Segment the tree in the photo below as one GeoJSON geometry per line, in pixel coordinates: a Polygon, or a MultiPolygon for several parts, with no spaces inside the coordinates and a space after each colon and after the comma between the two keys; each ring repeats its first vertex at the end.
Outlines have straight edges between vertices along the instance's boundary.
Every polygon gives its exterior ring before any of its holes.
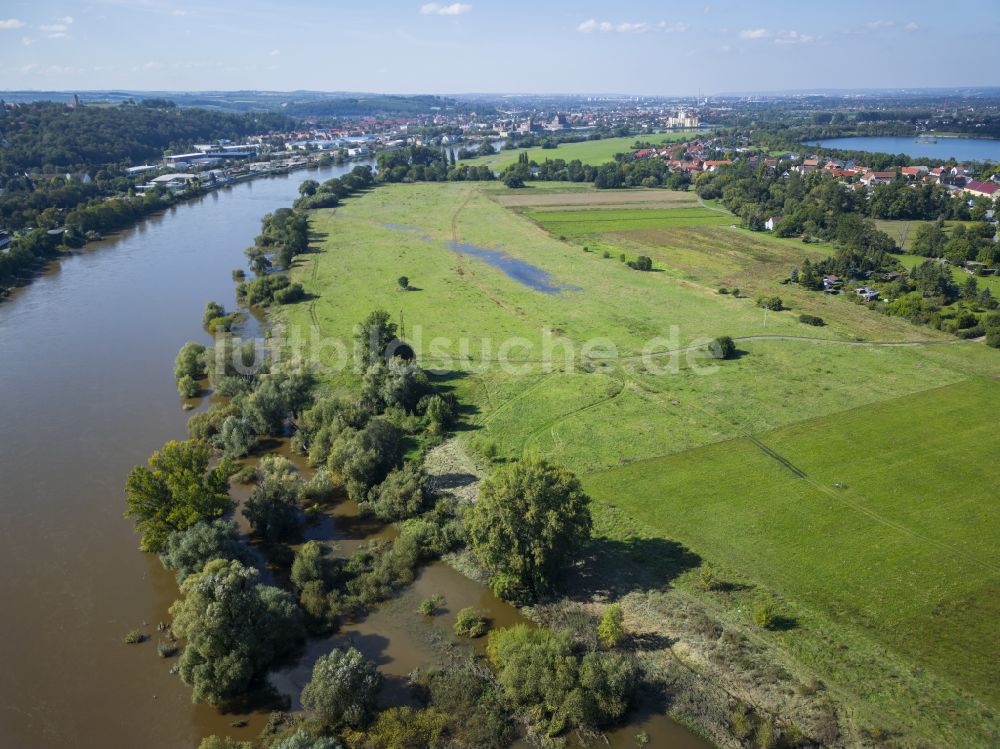
{"type": "Polygon", "coordinates": [[[365,509],[369,509],[380,519],[387,522],[395,522],[416,516],[424,509],[427,499],[427,477],[420,465],[412,461],[404,464],[402,468],[392,470],[383,481],[369,492],[368,499],[364,504],[365,509]]]}
{"type": "Polygon", "coordinates": [[[182,442],[170,441],[149,459],[147,467],[135,466],[126,480],[126,517],[136,518],[136,528],[142,534],[141,547],[144,551],[160,552],[171,532],[185,529],[202,520],[216,519],[233,509],[234,504],[228,493],[229,464],[225,461],[212,470],[208,469],[210,451],[207,445],[193,441],[182,442]]]}
{"type": "Polygon", "coordinates": [[[276,456],[267,456],[262,459],[258,468],[258,481],[246,502],[242,511],[256,534],[265,540],[273,542],[287,539],[295,535],[299,528],[299,497],[303,483],[289,460],[276,456]]]}
{"type": "Polygon", "coordinates": [[[190,375],[185,374],[181,378],[177,380],[177,389],[182,398],[195,398],[200,392],[200,387],[197,381],[193,379],[190,375]]]}
{"type": "Polygon", "coordinates": [[[402,434],[398,428],[382,417],[372,418],[362,429],[345,428],[335,438],[330,448],[328,467],[333,474],[341,478],[351,498],[360,501],[364,500],[370,488],[382,482],[401,457],[402,445],[402,434]]]}
{"type": "Polygon", "coordinates": [[[355,337],[363,366],[368,367],[382,360],[389,344],[395,339],[397,330],[395,323],[391,322],[390,314],[384,310],[378,309],[370,313],[356,330],[355,337]]]}
{"type": "Polygon", "coordinates": [[[232,458],[241,458],[253,451],[257,444],[257,431],[247,418],[231,415],[223,421],[220,433],[213,439],[213,443],[222,450],[225,456],[232,458]]]}
{"type": "Polygon", "coordinates": [[[204,360],[205,346],[192,342],[183,345],[176,358],[174,371],[175,379],[179,380],[186,376],[194,380],[204,379],[206,372],[206,365],[204,360]]]}
{"type": "Polygon", "coordinates": [[[620,604],[610,604],[604,611],[597,629],[598,636],[605,647],[612,648],[616,646],[624,636],[623,619],[623,610],[620,604]]]}
{"type": "Polygon", "coordinates": [[[296,553],[292,565],[290,579],[294,587],[300,591],[310,582],[319,581],[325,583],[330,576],[332,566],[328,557],[326,547],[316,541],[308,541],[296,553]]]}
{"type": "Polygon", "coordinates": [[[366,724],[375,707],[383,679],[372,662],[367,660],[357,649],[352,647],[345,651],[336,649],[318,659],[314,666],[311,679],[302,690],[301,701],[303,706],[313,711],[328,727],[343,723],[356,727],[366,724]]]}
{"type": "Polygon", "coordinates": [[[711,341],[708,347],[709,352],[712,357],[718,359],[729,359],[735,354],[736,348],[733,339],[729,336],[720,336],[711,341]]]}
{"type": "Polygon", "coordinates": [[[589,540],[592,528],[589,500],[577,478],[566,469],[536,457],[530,457],[518,462],[502,466],[480,484],[478,501],[468,510],[467,525],[473,551],[492,574],[491,585],[500,597],[517,600],[530,600],[547,591],[556,575],[589,540]]]}
{"type": "Polygon", "coordinates": [[[316,180],[308,179],[302,182],[299,187],[299,194],[302,196],[311,196],[315,194],[319,188],[319,184],[316,180]]]}
{"type": "Polygon", "coordinates": [[[400,289],[405,290],[409,290],[409,278],[406,276],[400,276],[397,280],[400,289]]]}
{"type": "Polygon", "coordinates": [[[182,583],[190,575],[201,572],[207,562],[214,559],[237,560],[249,567],[256,561],[256,555],[249,547],[241,542],[238,528],[232,520],[219,519],[212,521],[201,521],[184,530],[175,531],[168,536],[164,549],[160,554],[160,559],[166,569],[176,572],[178,584],[182,583]]]}
{"type": "Polygon", "coordinates": [[[938,257],[942,255],[947,238],[941,224],[937,223],[921,223],[916,227],[910,248],[913,254],[929,257],[938,257]]]}
{"type": "Polygon", "coordinates": [[[203,315],[203,325],[207,327],[211,324],[213,320],[226,316],[226,312],[223,306],[213,301],[209,301],[206,305],[203,315]]]}
{"type": "Polygon", "coordinates": [[[258,584],[259,573],[237,561],[217,559],[207,563],[202,572],[189,576],[181,586],[181,596],[170,608],[175,633],[187,641],[179,663],[181,679],[193,688],[193,701],[220,704],[246,693],[276,658],[295,648],[305,637],[299,610],[288,593],[277,588],[258,584]]]}

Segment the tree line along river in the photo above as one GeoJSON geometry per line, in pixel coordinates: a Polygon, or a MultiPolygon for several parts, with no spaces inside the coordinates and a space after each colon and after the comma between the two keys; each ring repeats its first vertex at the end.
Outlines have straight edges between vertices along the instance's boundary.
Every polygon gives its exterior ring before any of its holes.
{"type": "MultiPolygon", "coordinates": [[[[252,243],[264,214],[291,204],[303,179],[324,180],[351,171],[355,163],[241,183],[184,203],[57,262],[31,284],[0,303],[0,381],[4,435],[0,447],[0,561],[6,571],[0,589],[6,608],[0,647],[0,747],[192,747],[211,732],[252,739],[264,725],[266,712],[226,716],[210,706],[191,704],[189,688],[168,671],[173,662],[155,655],[156,623],[169,620],[167,610],[177,595],[176,581],[155,556],[140,554],[131,522],[123,518],[123,484],[129,470],[171,439],[185,439],[188,414],[181,410],[172,374],[173,355],[188,339],[208,341],[200,319],[206,300],[233,304],[232,269],[245,266],[244,249],[252,243]],[[138,646],[123,646],[122,634],[140,625],[155,641],[138,646]]],[[[312,641],[302,661],[275,674],[272,682],[295,696],[308,677],[312,661],[335,643],[350,641],[386,673],[390,700],[406,700],[404,674],[434,658],[430,637],[419,635],[398,612],[412,613],[419,598],[443,591],[452,611],[467,605],[487,608],[499,626],[521,621],[519,612],[441,563],[425,569],[410,591],[327,641],[312,641]]],[[[700,748],[708,745],[662,716],[647,716],[613,734],[612,746],[631,746],[637,730],[647,730],[655,745],[700,748]]],[[[348,547],[373,534],[387,532],[355,518],[356,509],[347,502],[337,509],[328,530],[348,547]]]]}

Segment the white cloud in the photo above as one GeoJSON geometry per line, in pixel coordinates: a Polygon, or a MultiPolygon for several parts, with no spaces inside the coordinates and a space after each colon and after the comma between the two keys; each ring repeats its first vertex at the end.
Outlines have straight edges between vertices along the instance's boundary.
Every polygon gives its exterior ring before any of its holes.
{"type": "Polygon", "coordinates": [[[903,30],[908,33],[913,33],[919,29],[919,25],[912,21],[903,26],[903,30]]]}
{"type": "Polygon", "coordinates": [[[745,30],[739,32],[740,38],[747,39],[758,39],[767,38],[770,34],[767,29],[761,28],[745,30]]]}
{"type": "Polygon", "coordinates": [[[661,21],[657,23],[643,22],[626,22],[614,23],[607,21],[598,21],[592,18],[579,24],[576,30],[581,33],[608,33],[641,34],[650,32],[675,33],[682,33],[688,30],[687,25],[679,22],[671,22],[661,21]]]}
{"type": "Polygon", "coordinates": [[[12,19],[0,19],[0,30],[7,30],[21,28],[26,25],[24,22],[18,19],[12,19]]]}
{"type": "Polygon", "coordinates": [[[815,40],[815,36],[804,34],[794,31],[784,32],[776,36],[774,40],[775,44],[800,45],[812,44],[815,40]]]}
{"type": "Polygon", "coordinates": [[[45,34],[48,39],[63,39],[69,37],[69,27],[73,22],[72,16],[63,16],[55,19],[56,23],[38,25],[37,29],[45,34]]]}
{"type": "Polygon", "coordinates": [[[276,57],[280,55],[280,50],[278,49],[274,49],[270,51],[269,56],[274,57],[276,57]]]}
{"type": "Polygon", "coordinates": [[[455,16],[465,14],[472,10],[472,5],[458,2],[447,4],[432,2],[424,4],[420,7],[420,13],[426,15],[434,15],[455,16]]]}

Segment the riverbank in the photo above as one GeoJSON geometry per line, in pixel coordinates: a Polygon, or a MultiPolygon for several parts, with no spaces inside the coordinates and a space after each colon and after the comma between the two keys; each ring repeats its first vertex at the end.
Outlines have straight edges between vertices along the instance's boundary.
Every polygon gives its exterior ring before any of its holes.
{"type": "Polygon", "coordinates": [[[28,285],[48,268],[52,262],[78,253],[93,245],[106,241],[176,206],[185,204],[221,190],[260,179],[284,176],[303,170],[312,171],[334,167],[347,171],[357,165],[375,165],[371,157],[348,159],[336,162],[328,155],[309,154],[292,158],[244,165],[226,171],[225,178],[206,183],[199,182],[176,190],[166,191],[153,202],[146,200],[144,194],[119,194],[105,197],[104,202],[126,203],[128,213],[132,214],[131,220],[100,231],[89,230],[84,233],[70,234],[64,226],[47,232],[36,230],[49,244],[48,250],[34,257],[18,276],[0,287],[0,301],[10,296],[17,289],[28,285]]]}
{"type": "Polygon", "coordinates": [[[0,305],[0,386],[7,395],[3,425],[18,437],[0,443],[0,473],[3,477],[0,564],[12,572],[0,584],[3,597],[18,604],[0,642],[0,698],[6,709],[0,724],[0,745],[42,749],[131,749],[140,744],[159,747],[194,747],[206,734],[254,735],[267,723],[267,713],[252,713],[243,718],[191,703],[191,692],[156,653],[156,624],[169,619],[168,608],[177,596],[177,582],[155,557],[138,553],[133,524],[122,517],[123,478],[169,439],[186,440],[189,412],[181,409],[171,369],[176,351],[188,340],[212,343],[201,327],[205,301],[214,299],[231,307],[234,301],[233,269],[246,266],[245,250],[259,233],[261,216],[295,201],[301,180],[336,178],[350,171],[349,165],[246,181],[176,205],[82,251],[64,256],[0,305]],[[138,646],[123,646],[121,635],[137,627],[154,640],[138,646]],[[249,721],[242,729],[229,725],[241,719],[249,721]]]}

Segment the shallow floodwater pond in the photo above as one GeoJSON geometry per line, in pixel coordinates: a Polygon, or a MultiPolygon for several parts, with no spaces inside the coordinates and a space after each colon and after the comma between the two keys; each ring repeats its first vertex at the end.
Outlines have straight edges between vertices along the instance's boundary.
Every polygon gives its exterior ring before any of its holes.
{"type": "MultiPolygon", "coordinates": [[[[555,294],[566,291],[581,291],[580,287],[568,284],[561,284],[546,271],[526,261],[516,258],[505,252],[499,247],[492,249],[481,247],[468,243],[451,240],[444,245],[453,252],[479,259],[496,268],[515,281],[534,290],[549,294],[555,294]]],[[[412,233],[421,233],[420,229],[402,225],[386,223],[385,228],[412,233]]],[[[430,236],[424,235],[420,239],[431,241],[430,236]]]]}
{"type": "Polygon", "coordinates": [[[513,257],[499,249],[488,249],[465,243],[450,240],[447,245],[452,251],[478,258],[503,272],[509,277],[525,286],[544,293],[553,294],[565,291],[579,291],[581,287],[569,285],[561,285],[556,282],[549,273],[525,261],[513,257]]]}

